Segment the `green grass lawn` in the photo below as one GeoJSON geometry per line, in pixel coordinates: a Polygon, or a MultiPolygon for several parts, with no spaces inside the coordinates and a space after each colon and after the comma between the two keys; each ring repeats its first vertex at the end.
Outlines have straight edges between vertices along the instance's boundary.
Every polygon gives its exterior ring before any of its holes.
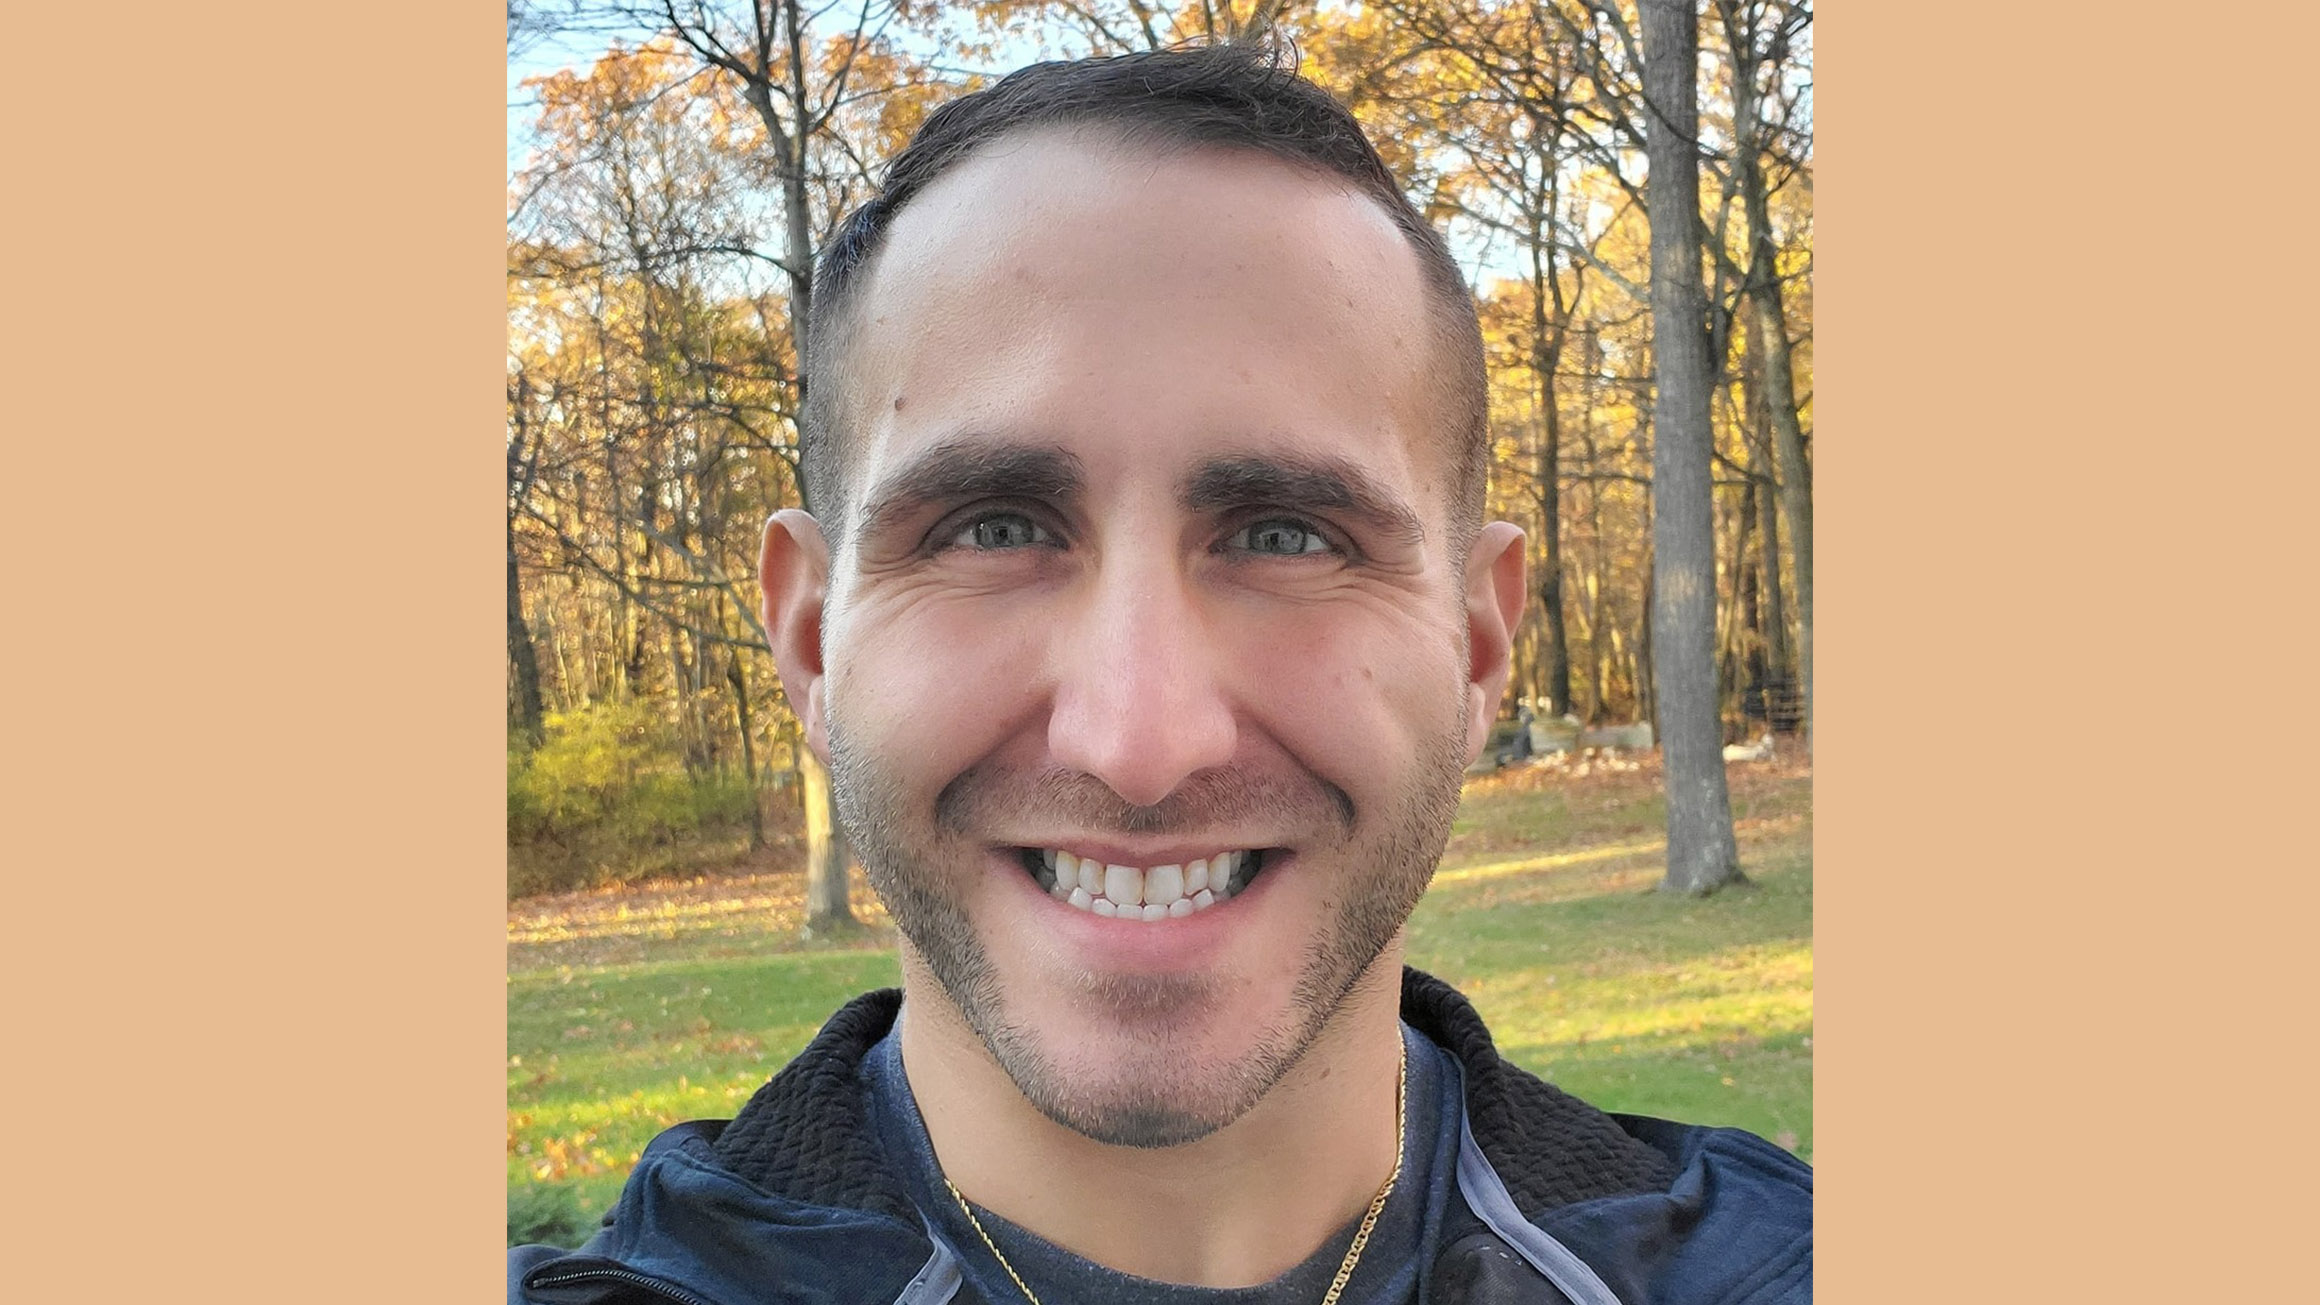
{"type": "MultiPolygon", "coordinates": [[[[1747,1127],[1811,1159],[1812,883],[1810,771],[1781,762],[1730,766],[1736,831],[1750,885],[1699,900],[1653,893],[1663,868],[1664,810],[1652,761],[1637,769],[1542,764],[1469,781],[1449,850],[1409,929],[1410,962],[1452,982],[1478,1004],[1505,1055],[1602,1108],[1747,1127]]],[[[590,1226],[610,1204],[641,1149],[658,1130],[685,1119],[729,1117],[850,996],[900,981],[888,922],[857,878],[855,900],[870,924],[857,938],[800,940],[800,876],[769,872],[535,899],[511,904],[508,923],[508,1157],[511,1200],[565,1188],[590,1226]]]]}

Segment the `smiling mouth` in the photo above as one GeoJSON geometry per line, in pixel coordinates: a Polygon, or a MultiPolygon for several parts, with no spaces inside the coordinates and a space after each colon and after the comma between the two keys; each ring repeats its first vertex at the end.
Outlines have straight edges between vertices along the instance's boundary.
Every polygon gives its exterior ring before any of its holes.
{"type": "Polygon", "coordinates": [[[1023,848],[1018,851],[1025,868],[1044,891],[1070,906],[1103,917],[1154,921],[1193,915],[1245,890],[1264,866],[1267,849],[1224,851],[1186,863],[1144,867],[1110,864],[1055,848],[1023,848]]]}

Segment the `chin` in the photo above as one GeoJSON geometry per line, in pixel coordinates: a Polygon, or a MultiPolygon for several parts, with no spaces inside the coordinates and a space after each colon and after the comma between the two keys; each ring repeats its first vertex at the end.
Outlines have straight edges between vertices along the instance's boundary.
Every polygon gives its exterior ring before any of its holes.
{"type": "Polygon", "coordinates": [[[1230,1125],[1256,1106],[1290,1070],[1335,1012],[1338,1001],[1310,1002],[1304,978],[1318,957],[1305,956],[1291,971],[1229,979],[1213,974],[1137,975],[1079,973],[1050,982],[1027,976],[972,995],[987,1003],[980,1010],[960,1009],[1029,1103],[1054,1122],[1099,1143],[1147,1148],[1184,1145],[1230,1125]]]}
{"type": "MultiPolygon", "coordinates": [[[[1025,1098],[1055,1123],[1104,1144],[1150,1148],[1181,1145],[1201,1139],[1243,1117],[1280,1080],[1310,1039],[1294,1026],[1245,1031],[1219,1028],[1207,1002],[1181,1003],[1143,1018],[1047,1019],[1035,1035],[1015,1023],[987,1043],[1025,1098]]],[[[1191,986],[1202,981],[1137,982],[1126,1000],[1132,1003],[1160,996],[1157,988],[1191,986]]]]}

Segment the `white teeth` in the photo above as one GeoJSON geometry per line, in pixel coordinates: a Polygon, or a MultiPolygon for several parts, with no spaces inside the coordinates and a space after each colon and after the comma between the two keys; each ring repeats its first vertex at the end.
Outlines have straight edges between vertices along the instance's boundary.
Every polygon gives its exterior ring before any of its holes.
{"type": "Polygon", "coordinates": [[[1075,907],[1104,917],[1148,921],[1181,918],[1210,908],[1236,894],[1243,885],[1233,883],[1234,874],[1248,865],[1251,852],[1225,852],[1187,862],[1143,868],[1107,863],[1059,849],[1039,849],[1040,864],[1052,871],[1051,895],[1075,907]]]}
{"type": "Polygon", "coordinates": [[[1113,864],[1107,866],[1104,873],[1104,895],[1120,906],[1140,905],[1142,900],[1143,872],[1135,867],[1113,864]]]}
{"type": "Polygon", "coordinates": [[[1184,883],[1182,867],[1173,864],[1153,867],[1144,873],[1143,900],[1148,904],[1156,904],[1164,907],[1184,897],[1184,883]]]}

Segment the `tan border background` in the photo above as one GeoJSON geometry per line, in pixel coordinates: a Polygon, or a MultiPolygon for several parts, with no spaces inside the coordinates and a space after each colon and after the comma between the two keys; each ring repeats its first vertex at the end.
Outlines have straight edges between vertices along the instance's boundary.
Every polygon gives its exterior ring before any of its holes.
{"type": "MultiPolygon", "coordinates": [[[[502,1044],[500,519],[502,60],[496,16],[475,6],[139,5],[19,17],[6,93],[14,158],[8,488],[12,728],[9,1099],[19,1199],[8,1294],[65,1298],[491,1299],[500,1270],[502,1044]]],[[[1822,1283],[1830,1301],[2256,1298],[2289,1272],[2307,1166],[2303,939],[2314,916],[2308,811],[2310,447],[2308,234],[2310,19],[2300,7],[2030,6],[1841,5],[1819,24],[1819,494],[1819,1160],[1822,1283]]]]}
{"type": "Polygon", "coordinates": [[[2276,1300],[2309,1233],[2308,1013],[2296,999],[2319,859],[2299,825],[2314,665],[2287,549],[2315,486],[2310,412],[2290,412],[2286,382],[2308,374],[2310,106],[2298,101],[2315,25],[2306,8],[2272,3],[2210,14],[2159,4],[1977,3],[1844,6],[1821,24],[1818,87],[1817,443],[1816,1153],[1822,1293],[1830,1301],[2276,1300]]]}
{"type": "Polygon", "coordinates": [[[29,663],[7,680],[30,729],[10,729],[12,821],[9,921],[10,1261],[0,1293],[14,1300],[474,1300],[502,1291],[503,1008],[501,535],[504,181],[501,15],[463,5],[159,4],[17,10],[8,32],[10,331],[7,468],[10,654],[29,663]]]}

